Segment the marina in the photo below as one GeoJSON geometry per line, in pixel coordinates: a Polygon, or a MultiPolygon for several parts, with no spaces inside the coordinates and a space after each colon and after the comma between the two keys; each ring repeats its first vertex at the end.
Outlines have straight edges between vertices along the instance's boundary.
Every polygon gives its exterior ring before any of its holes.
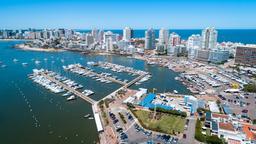
{"type": "MultiPolygon", "coordinates": [[[[131,84],[128,83],[128,80],[123,80],[123,81],[110,73],[103,73],[105,72],[100,73],[94,72],[93,69],[86,67],[85,67],[80,64],[70,64],[72,65],[64,66],[63,65],[63,69],[83,76],[90,77],[93,79],[94,79],[103,83],[109,83],[114,82],[126,86],[124,85],[129,85],[130,87],[133,83],[131,84]]],[[[139,70],[136,70],[130,67],[127,67],[120,65],[110,63],[106,63],[102,64],[102,62],[94,63],[94,62],[92,63],[96,65],[94,66],[98,66],[98,65],[105,69],[110,69],[113,71],[121,73],[121,72],[125,72],[129,74],[141,76],[143,75],[143,78],[141,78],[137,81],[135,83],[143,83],[151,78],[151,75],[147,72],[139,70]]]]}
{"type": "MultiPolygon", "coordinates": [[[[79,89],[83,87],[83,86],[78,84],[73,81],[61,76],[56,74],[56,73],[42,69],[39,70],[35,69],[33,71],[33,75],[30,76],[31,79],[35,81],[34,82],[38,83],[51,91],[55,93],[60,93],[65,91],[66,90],[74,94],[68,97],[67,100],[68,101],[74,100],[76,98],[75,95],[79,97],[92,104],[96,103],[94,102],[96,101],[86,96],[89,96],[89,94],[85,94],[78,91],[77,89],[79,89]]],[[[92,91],[90,91],[90,94],[92,94],[92,91]]]]}
{"type": "Polygon", "coordinates": [[[113,82],[123,85],[127,84],[125,82],[127,81],[120,81],[122,80],[115,78],[117,77],[111,77],[111,74],[109,73],[100,73],[100,74],[95,72],[92,70],[82,66],[83,65],[77,64],[70,64],[72,65],[64,66],[63,65],[63,69],[74,73],[88,77],[92,77],[90,78],[97,80],[95,81],[99,81],[103,83],[109,83],[113,82]]]}
{"type": "MultiPolygon", "coordinates": [[[[98,135],[97,128],[94,120],[96,119],[93,114],[91,104],[80,98],[67,102],[67,98],[73,95],[77,96],[65,89],[64,92],[55,93],[27,78],[33,69],[46,69],[82,85],[84,87],[76,90],[82,93],[85,89],[92,90],[95,94],[88,96],[96,101],[98,101],[104,98],[109,94],[111,98],[112,93],[123,86],[115,82],[107,83],[102,83],[90,77],[81,76],[71,72],[65,71],[61,66],[77,63],[86,66],[88,61],[102,61],[135,68],[135,69],[149,72],[152,76],[152,78],[140,84],[139,87],[155,87],[160,92],[177,90],[182,93],[185,92],[190,93],[180,82],[174,82],[170,80],[179,75],[167,69],[149,66],[145,65],[143,61],[139,60],[116,56],[111,56],[79,55],[81,54],[65,51],[67,52],[52,53],[24,51],[10,47],[19,41],[0,42],[0,46],[2,53],[0,54],[2,63],[0,65],[6,65],[6,67],[0,69],[2,83],[0,83],[1,95],[4,100],[0,102],[3,111],[1,111],[4,118],[0,124],[3,129],[10,129],[10,132],[1,133],[1,137],[11,137],[16,132],[16,139],[1,139],[1,142],[6,143],[25,143],[28,141],[23,141],[24,139],[41,144],[48,143],[96,143],[98,135]],[[19,89],[13,88],[13,81],[21,90],[23,95],[19,93],[19,89]],[[89,113],[92,114],[87,118],[82,118],[89,113]],[[12,61],[15,58],[20,61],[16,63],[12,61]],[[40,61],[40,64],[35,64],[35,60],[40,61]],[[89,117],[93,117],[95,119],[90,121],[89,117]],[[23,67],[22,63],[27,63],[27,65],[23,67]],[[166,78],[159,77],[166,74],[166,78]],[[159,82],[163,82],[161,86],[158,85],[159,82]],[[22,99],[24,94],[26,101],[22,99]],[[13,106],[11,111],[9,110],[11,105],[13,106]],[[23,127],[27,127],[25,133],[23,127]],[[33,109],[31,113],[29,106],[33,109]],[[12,56],[8,54],[12,52],[12,56]],[[21,98],[24,102],[20,101],[21,98]]],[[[133,76],[125,72],[111,72],[111,68],[104,72],[99,69],[96,73],[111,73],[111,76],[116,75],[123,81],[126,79],[132,82],[127,76],[133,76]]],[[[138,88],[134,83],[130,86],[133,88],[138,88]]],[[[90,65],[94,68],[101,67],[90,65]]]]}

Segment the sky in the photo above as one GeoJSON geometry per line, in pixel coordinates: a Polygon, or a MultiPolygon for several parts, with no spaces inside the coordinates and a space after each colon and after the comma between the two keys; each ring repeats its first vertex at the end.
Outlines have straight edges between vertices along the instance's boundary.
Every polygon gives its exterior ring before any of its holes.
{"type": "Polygon", "coordinates": [[[94,28],[107,29],[121,29],[126,26],[136,29],[157,28],[180,29],[201,29],[209,26],[213,26],[219,29],[252,29],[256,28],[256,0],[0,0],[0,29],[11,29],[34,28],[59,28],[82,29],[90,29],[94,28]]]}

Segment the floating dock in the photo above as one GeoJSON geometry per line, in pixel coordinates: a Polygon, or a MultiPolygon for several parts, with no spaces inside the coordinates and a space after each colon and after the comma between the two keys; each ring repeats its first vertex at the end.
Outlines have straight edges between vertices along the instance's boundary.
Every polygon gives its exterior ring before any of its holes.
{"type": "Polygon", "coordinates": [[[41,76],[42,75],[53,82],[61,86],[65,89],[69,91],[75,95],[92,104],[94,104],[96,101],[92,99],[84,94],[74,89],[59,81],[55,79],[55,78],[48,75],[43,72],[40,72],[41,76]]]}

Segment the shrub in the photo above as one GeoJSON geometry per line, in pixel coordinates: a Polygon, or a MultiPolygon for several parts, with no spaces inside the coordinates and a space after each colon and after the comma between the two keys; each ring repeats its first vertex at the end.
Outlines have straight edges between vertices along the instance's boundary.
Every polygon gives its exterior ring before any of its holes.
{"type": "MultiPolygon", "coordinates": [[[[168,110],[161,108],[157,107],[156,110],[158,112],[160,112],[174,115],[183,117],[187,117],[187,116],[186,112],[182,112],[175,110],[168,110]]],[[[154,111],[154,108],[150,108],[150,110],[154,111]]]]}
{"type": "Polygon", "coordinates": [[[256,93],[256,84],[246,84],[245,86],[244,84],[244,89],[242,89],[246,92],[249,92],[256,93]]]}
{"type": "Polygon", "coordinates": [[[206,142],[209,144],[222,144],[223,143],[221,139],[219,138],[217,138],[219,137],[215,135],[213,136],[206,136],[206,142]]]}
{"type": "Polygon", "coordinates": [[[200,120],[198,118],[196,122],[195,135],[195,139],[199,141],[200,142],[205,142],[205,137],[202,133],[202,125],[200,120]]]}
{"type": "Polygon", "coordinates": [[[124,124],[126,124],[127,123],[123,114],[119,112],[120,113],[118,113],[120,117],[124,124]]]}

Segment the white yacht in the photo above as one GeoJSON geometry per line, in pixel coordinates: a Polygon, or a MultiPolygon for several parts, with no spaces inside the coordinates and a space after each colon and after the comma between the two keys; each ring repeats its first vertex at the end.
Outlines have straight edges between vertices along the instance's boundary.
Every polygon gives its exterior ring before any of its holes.
{"type": "Polygon", "coordinates": [[[23,66],[27,66],[29,64],[27,63],[22,63],[23,66]]]}
{"type": "Polygon", "coordinates": [[[40,61],[36,60],[35,63],[36,64],[40,64],[40,61]]]}
{"type": "Polygon", "coordinates": [[[82,92],[82,93],[86,95],[87,96],[89,96],[95,93],[91,90],[87,90],[87,89],[82,92]]]}
{"type": "Polygon", "coordinates": [[[13,62],[18,62],[18,60],[17,59],[13,59],[13,62]]]}
{"type": "Polygon", "coordinates": [[[73,95],[69,97],[68,96],[67,101],[75,100],[77,98],[73,95]]]}

